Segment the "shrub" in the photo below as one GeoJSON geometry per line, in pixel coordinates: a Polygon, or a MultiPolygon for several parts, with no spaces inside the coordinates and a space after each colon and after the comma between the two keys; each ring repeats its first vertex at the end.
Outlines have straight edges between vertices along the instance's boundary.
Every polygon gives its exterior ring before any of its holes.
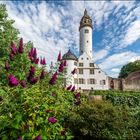
{"type": "Polygon", "coordinates": [[[140,136],[140,131],[134,126],[138,124],[138,122],[135,118],[130,115],[129,110],[128,108],[113,106],[111,103],[107,102],[95,101],[97,102],[86,102],[82,104],[78,108],[74,108],[70,114],[68,121],[70,127],[75,137],[73,138],[76,139],[81,139],[79,140],[86,139],[93,139],[91,140],[98,139],[117,139],[115,140],[122,139],[132,139],[139,138],[140,136]]]}

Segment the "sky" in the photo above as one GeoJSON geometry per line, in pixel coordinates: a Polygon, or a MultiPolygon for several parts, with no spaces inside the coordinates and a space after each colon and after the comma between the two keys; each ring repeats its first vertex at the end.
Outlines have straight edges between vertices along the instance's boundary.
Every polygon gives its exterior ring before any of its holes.
{"type": "Polygon", "coordinates": [[[84,12],[85,8],[87,9],[88,13],[92,20],[93,28],[93,59],[99,67],[109,75],[113,77],[117,77],[122,66],[130,62],[140,59],[140,2],[138,1],[89,1],[73,1],[69,0],[63,1],[58,0],[48,1],[19,1],[21,0],[15,1],[1,1],[0,3],[5,3],[7,7],[9,18],[15,20],[14,27],[20,30],[20,37],[23,37],[24,41],[26,42],[31,40],[36,48],[38,52],[38,56],[42,56],[46,58],[49,67],[51,61],[55,62],[57,58],[59,51],[63,54],[67,52],[70,47],[71,51],[78,56],[79,54],[79,24],[84,12]]]}

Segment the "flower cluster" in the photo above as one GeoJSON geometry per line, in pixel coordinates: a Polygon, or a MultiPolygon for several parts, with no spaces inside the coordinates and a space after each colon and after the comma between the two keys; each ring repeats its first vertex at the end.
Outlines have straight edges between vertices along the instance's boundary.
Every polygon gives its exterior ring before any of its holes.
{"type": "Polygon", "coordinates": [[[29,57],[32,63],[35,63],[37,58],[37,55],[36,48],[34,48],[32,47],[29,53],[29,57]]]}
{"type": "Polygon", "coordinates": [[[13,60],[15,55],[18,53],[23,54],[24,50],[23,38],[20,38],[19,44],[19,48],[17,49],[15,44],[12,40],[11,45],[11,51],[9,55],[11,61],[12,60],[13,60]]]}
{"type": "Polygon", "coordinates": [[[19,82],[11,73],[8,77],[9,81],[9,84],[11,87],[18,86],[19,82]]]}

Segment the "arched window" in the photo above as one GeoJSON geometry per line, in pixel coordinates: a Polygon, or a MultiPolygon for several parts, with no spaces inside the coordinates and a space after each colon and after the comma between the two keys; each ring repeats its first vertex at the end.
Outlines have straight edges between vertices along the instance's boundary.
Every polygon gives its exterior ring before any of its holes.
{"type": "Polygon", "coordinates": [[[85,33],[89,33],[89,30],[87,29],[85,29],[85,33]]]}

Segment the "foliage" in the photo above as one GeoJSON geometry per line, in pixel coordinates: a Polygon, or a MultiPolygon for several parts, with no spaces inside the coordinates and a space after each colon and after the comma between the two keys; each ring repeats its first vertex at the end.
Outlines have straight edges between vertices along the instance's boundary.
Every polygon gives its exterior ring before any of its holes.
{"type": "Polygon", "coordinates": [[[139,121],[140,121],[137,117],[137,119],[129,113],[129,108],[123,107],[113,106],[111,103],[107,102],[95,101],[97,102],[86,102],[77,108],[73,109],[70,113],[70,116],[68,120],[69,126],[71,129],[75,137],[73,138],[77,140],[78,139],[82,140],[83,139],[93,139],[91,140],[98,139],[112,139],[116,140],[121,139],[135,139],[140,137],[140,131],[139,126],[140,128],[139,121]]]}
{"type": "Polygon", "coordinates": [[[113,103],[113,105],[117,105],[119,106],[123,105],[124,106],[128,106],[132,108],[139,106],[140,106],[140,94],[139,92],[127,91],[113,91],[109,90],[111,91],[95,91],[89,95],[102,95],[104,99],[109,101],[113,103]]]}
{"type": "Polygon", "coordinates": [[[140,69],[140,60],[136,60],[138,61],[131,62],[127,64],[122,67],[119,75],[119,78],[126,78],[128,75],[129,74],[132,72],[136,71],[140,69]]]}
{"type": "Polygon", "coordinates": [[[76,100],[73,92],[66,90],[62,83],[62,74],[64,66],[63,66],[61,61],[57,62],[56,67],[57,73],[55,79],[47,72],[45,67],[46,63],[44,58],[40,60],[37,57],[36,50],[31,42],[24,44],[23,43],[21,38],[19,42],[18,36],[18,31],[12,26],[13,22],[12,20],[8,20],[7,17],[6,9],[4,5],[0,5],[0,28],[1,26],[0,35],[0,45],[1,49],[0,60],[0,139],[4,140],[7,139],[41,139],[71,139],[71,134],[65,122],[65,117],[67,119],[68,113],[73,106],[76,100]],[[51,78],[52,82],[49,82],[51,78]]]}

